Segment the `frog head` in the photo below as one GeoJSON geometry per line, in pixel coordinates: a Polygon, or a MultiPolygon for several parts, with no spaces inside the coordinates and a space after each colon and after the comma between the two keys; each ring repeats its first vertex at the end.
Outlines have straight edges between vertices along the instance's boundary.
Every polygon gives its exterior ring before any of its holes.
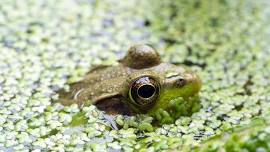
{"type": "Polygon", "coordinates": [[[170,119],[168,120],[164,120],[164,123],[170,122],[177,117],[181,115],[189,115],[198,109],[199,105],[199,101],[198,94],[201,87],[201,81],[199,76],[186,67],[162,62],[159,55],[155,49],[148,45],[137,45],[130,48],[128,53],[126,57],[119,62],[122,64],[129,67],[131,72],[128,76],[128,80],[127,82],[129,85],[127,92],[127,103],[131,106],[133,110],[139,113],[147,113],[160,119],[170,119]]]}

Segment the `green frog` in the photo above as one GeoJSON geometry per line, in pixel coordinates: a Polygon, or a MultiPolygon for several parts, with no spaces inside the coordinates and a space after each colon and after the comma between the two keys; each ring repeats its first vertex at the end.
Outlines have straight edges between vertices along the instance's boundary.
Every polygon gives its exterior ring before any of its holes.
{"type": "Polygon", "coordinates": [[[98,66],[89,71],[82,80],[71,84],[69,90],[63,90],[59,91],[59,101],[64,105],[70,105],[75,103],[82,107],[94,104],[99,109],[110,115],[122,114],[123,115],[131,115],[147,113],[163,123],[171,123],[173,120],[182,115],[189,115],[199,109],[199,102],[198,93],[201,87],[201,81],[197,74],[185,67],[176,65],[169,63],[162,62],[160,56],[156,50],[149,45],[135,45],[129,49],[126,56],[118,61],[119,64],[114,66],[98,66]]]}

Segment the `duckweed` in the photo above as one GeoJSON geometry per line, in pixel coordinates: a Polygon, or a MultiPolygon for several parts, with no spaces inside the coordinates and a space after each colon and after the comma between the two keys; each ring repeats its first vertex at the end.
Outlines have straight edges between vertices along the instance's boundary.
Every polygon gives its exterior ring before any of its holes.
{"type": "Polygon", "coordinates": [[[137,0],[116,1],[110,0],[74,0],[59,1],[51,0],[43,1],[29,0],[25,1],[3,0],[0,7],[0,133],[0,151],[129,151],[246,151],[269,151],[269,120],[270,100],[269,96],[270,54],[268,41],[270,37],[269,22],[270,12],[268,8],[270,3],[266,0],[257,1],[247,0],[218,0],[208,1],[186,0],[176,1],[166,0],[158,2],[151,0],[147,1],[137,0]],[[177,117],[177,111],[185,110],[185,106],[178,104],[172,104],[172,110],[175,116],[162,112],[159,120],[171,123],[155,126],[153,117],[145,115],[139,115],[132,117],[119,116],[109,117],[92,106],[81,109],[76,105],[65,107],[55,102],[58,98],[57,91],[61,88],[68,88],[67,84],[80,80],[92,66],[99,64],[115,64],[117,59],[123,57],[127,48],[135,43],[150,43],[159,50],[164,60],[189,67],[202,77],[203,86],[200,95],[200,109],[193,106],[195,114],[177,117]]]}

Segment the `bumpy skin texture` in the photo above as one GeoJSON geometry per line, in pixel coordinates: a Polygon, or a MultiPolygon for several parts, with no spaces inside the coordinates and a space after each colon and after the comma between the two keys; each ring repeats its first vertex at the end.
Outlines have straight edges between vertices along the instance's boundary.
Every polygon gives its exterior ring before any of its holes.
{"type": "Polygon", "coordinates": [[[160,64],[161,62],[161,60],[159,54],[151,47],[147,45],[136,45],[132,47],[131,47],[128,52],[126,56],[119,62],[125,66],[136,69],[140,69],[150,67],[156,66],[160,64]]]}
{"type": "Polygon", "coordinates": [[[161,108],[166,109],[170,100],[180,97],[185,98],[189,98],[197,95],[201,87],[201,82],[198,76],[189,70],[185,68],[168,63],[161,62],[160,56],[154,49],[147,45],[135,45],[129,49],[128,53],[123,59],[119,61],[119,65],[115,66],[101,66],[91,70],[81,81],[71,84],[69,91],[63,90],[59,91],[60,101],[63,105],[70,105],[76,102],[80,107],[84,106],[94,104],[100,109],[110,114],[120,114],[131,115],[137,113],[148,113],[146,112],[154,113],[161,108]],[[139,106],[130,99],[129,90],[133,81],[141,76],[149,76],[155,79],[160,85],[160,92],[156,101],[149,106],[139,106]]]}

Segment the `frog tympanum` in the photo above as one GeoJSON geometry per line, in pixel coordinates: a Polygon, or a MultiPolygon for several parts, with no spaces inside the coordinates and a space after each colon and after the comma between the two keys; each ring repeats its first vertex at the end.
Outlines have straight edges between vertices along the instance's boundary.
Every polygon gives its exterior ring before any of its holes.
{"type": "Polygon", "coordinates": [[[201,82],[198,76],[187,68],[169,63],[162,62],[160,56],[157,51],[148,45],[135,45],[130,48],[127,54],[123,59],[119,60],[119,64],[115,66],[99,66],[94,68],[86,74],[86,76],[80,81],[70,84],[70,90],[59,90],[59,101],[64,105],[69,105],[76,103],[81,107],[93,104],[99,109],[106,112],[108,114],[114,115],[116,114],[131,115],[143,113],[147,113],[164,123],[172,122],[173,119],[182,115],[189,115],[198,109],[199,102],[198,93],[201,87],[201,82]]]}

